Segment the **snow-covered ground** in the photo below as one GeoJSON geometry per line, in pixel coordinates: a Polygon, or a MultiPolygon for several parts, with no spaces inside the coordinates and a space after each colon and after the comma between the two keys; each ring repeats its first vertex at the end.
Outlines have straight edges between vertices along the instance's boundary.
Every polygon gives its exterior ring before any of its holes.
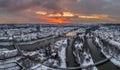
{"type": "Polygon", "coordinates": [[[0,30],[0,40],[2,41],[6,41],[4,42],[8,41],[12,41],[13,39],[17,41],[29,41],[39,39],[50,36],[56,36],[64,34],[76,28],[74,27],[38,27],[40,28],[33,27],[30,27],[26,28],[16,28],[12,29],[12,28],[0,30]]]}
{"type": "Polygon", "coordinates": [[[120,32],[119,28],[115,28],[114,26],[114,28],[108,27],[100,27],[100,28],[93,32],[93,33],[95,37],[95,41],[101,49],[101,52],[108,58],[112,56],[113,56],[110,60],[112,63],[119,67],[120,67],[120,32]],[[106,42],[110,45],[112,46],[108,46],[104,45],[102,41],[100,41],[100,39],[106,42]]]}
{"type": "Polygon", "coordinates": [[[107,27],[100,27],[99,29],[94,31],[94,35],[98,36],[103,39],[107,39],[105,40],[109,39],[120,43],[120,30],[118,29],[111,28],[107,27]]]}
{"type": "Polygon", "coordinates": [[[9,51],[8,49],[1,49],[0,52],[0,59],[5,59],[13,57],[18,55],[18,51],[16,49],[14,50],[9,51]]]}
{"type": "Polygon", "coordinates": [[[67,44],[67,40],[63,40],[56,42],[56,46],[61,50],[57,51],[59,52],[59,56],[61,61],[60,66],[62,68],[66,68],[66,52],[67,44]]]}
{"type": "Polygon", "coordinates": [[[73,51],[73,55],[74,54],[76,58],[78,63],[79,63],[81,68],[83,69],[81,70],[89,70],[87,69],[94,70],[98,70],[97,67],[94,66],[94,64],[93,60],[89,51],[89,49],[85,50],[83,43],[84,42],[80,42],[81,39],[83,39],[82,36],[80,40],[75,42],[75,50],[73,51]],[[94,67],[91,66],[92,64],[93,66],[94,67]],[[89,67],[90,66],[92,67],[89,67]]]}
{"type": "MultiPolygon", "coordinates": [[[[57,67],[62,68],[66,68],[66,44],[67,44],[66,40],[59,40],[61,41],[57,41],[55,44],[55,47],[58,51],[58,55],[60,59],[60,65],[58,67],[58,62],[57,60],[51,59],[51,58],[46,61],[42,64],[40,63],[32,67],[31,66],[31,70],[48,70],[49,69],[54,70],[58,70],[56,69],[51,68],[51,64],[51,62],[53,66],[52,67],[57,66],[57,67]]],[[[53,55],[57,54],[55,53],[51,54],[53,55]]]]}
{"type": "Polygon", "coordinates": [[[113,40],[109,40],[108,42],[113,45],[119,49],[120,49],[120,42],[117,42],[113,40]]]}
{"type": "MultiPolygon", "coordinates": [[[[101,43],[100,41],[99,38],[96,37],[95,41],[101,49],[101,51],[106,56],[106,58],[112,58],[110,60],[113,64],[117,66],[120,67],[120,54],[119,53],[120,53],[119,51],[119,49],[115,49],[116,47],[114,46],[115,48],[112,48],[112,49],[111,48],[108,48],[105,45],[102,44],[101,43]],[[118,52],[115,51],[118,51],[118,52]],[[106,50],[106,49],[108,49],[106,50]],[[107,50],[109,50],[107,51],[107,50]],[[119,53],[118,52],[119,52],[119,53]]],[[[109,44],[114,44],[117,45],[118,44],[119,45],[119,43],[116,43],[117,42],[111,41],[112,40],[108,41],[109,42],[109,44]]],[[[117,47],[118,48],[118,47],[117,47]]]]}
{"type": "Polygon", "coordinates": [[[38,64],[36,65],[32,67],[31,66],[31,70],[55,70],[57,69],[50,68],[44,65],[38,64]]]}
{"type": "Polygon", "coordinates": [[[17,56],[18,52],[17,54],[17,50],[12,50],[4,49],[0,49],[0,70],[17,70],[21,69],[21,66],[17,64],[19,63],[17,61],[22,58],[19,56],[17,56]]]}
{"type": "MultiPolygon", "coordinates": [[[[81,67],[86,67],[90,65],[94,65],[93,59],[92,59],[91,55],[85,52],[83,54],[85,57],[85,59],[84,59],[82,65],[81,63],[81,67]],[[87,59],[91,59],[88,61],[86,59],[87,59]]],[[[91,66],[90,70],[98,70],[97,67],[93,66],[92,68],[91,66]]],[[[90,68],[87,69],[81,69],[83,70],[87,70],[90,68]]]]}
{"type": "MultiPolygon", "coordinates": [[[[54,44],[52,45],[48,45],[48,47],[40,48],[39,50],[33,51],[23,51],[23,55],[26,57],[20,58],[18,60],[18,63],[24,67],[25,69],[24,65],[25,63],[29,63],[28,66],[30,65],[32,67],[29,69],[38,70],[46,70],[50,69],[55,70],[57,69],[52,69],[56,67],[62,68],[66,68],[66,54],[67,40],[65,39],[58,41],[54,44]],[[36,60],[38,62],[36,63],[36,60]],[[40,64],[42,63],[43,65],[40,64]],[[58,52],[58,56],[57,54],[58,52]],[[31,62],[31,58],[32,60],[31,62]],[[33,60],[34,61],[35,61],[34,63],[33,60]],[[52,66],[53,68],[51,68],[52,66]],[[32,63],[32,66],[31,64],[32,63]]],[[[7,49],[0,49],[1,54],[0,56],[3,56],[3,60],[6,59],[4,58],[9,56],[12,58],[8,58],[11,60],[7,62],[8,63],[17,62],[17,60],[13,61],[15,59],[14,55],[15,56],[17,52],[18,54],[17,50],[11,50],[11,51],[7,49]],[[10,54],[12,55],[7,55],[10,54]]],[[[2,65],[2,69],[3,67],[5,65],[2,65]]],[[[7,63],[5,62],[4,60],[4,63],[7,63]]],[[[2,63],[1,61],[0,65],[2,63]]],[[[12,65],[14,65],[13,63],[12,65]]]]}

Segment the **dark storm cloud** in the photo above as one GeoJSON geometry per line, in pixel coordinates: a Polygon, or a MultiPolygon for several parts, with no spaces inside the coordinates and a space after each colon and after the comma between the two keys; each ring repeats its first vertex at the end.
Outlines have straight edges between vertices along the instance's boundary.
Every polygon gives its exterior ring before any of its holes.
{"type": "Polygon", "coordinates": [[[63,10],[67,8],[67,9],[72,11],[75,12],[86,14],[100,14],[98,13],[102,14],[100,13],[104,14],[108,13],[109,14],[119,14],[120,10],[120,3],[119,5],[120,1],[120,0],[0,0],[0,8],[4,8],[5,10],[12,11],[10,10],[15,11],[25,9],[36,6],[39,6],[48,10],[59,11],[63,10]]]}
{"type": "Polygon", "coordinates": [[[64,9],[60,6],[60,2],[62,1],[58,0],[34,0],[33,3],[49,11],[52,10],[54,12],[59,12],[64,9]]]}
{"type": "Polygon", "coordinates": [[[9,4],[9,0],[0,0],[0,7],[5,7],[9,4]]]}
{"type": "Polygon", "coordinates": [[[90,0],[90,3],[89,0],[82,0],[84,1],[80,2],[81,6],[84,6],[82,7],[86,8],[86,15],[88,13],[92,14],[96,13],[101,14],[112,14],[110,15],[114,14],[112,15],[117,14],[119,15],[120,13],[119,14],[120,10],[120,7],[119,9],[120,5],[120,4],[117,3],[120,3],[120,0],[90,0]]]}
{"type": "Polygon", "coordinates": [[[22,8],[27,7],[29,5],[30,7],[30,2],[29,1],[31,0],[28,0],[28,4],[27,1],[21,0],[0,0],[0,9],[9,11],[18,9],[18,10],[22,8]]]}
{"type": "Polygon", "coordinates": [[[52,3],[52,1],[48,1],[47,3],[42,6],[42,7],[53,10],[57,12],[61,10],[62,9],[59,5],[59,1],[58,0],[54,0],[52,3]]]}
{"type": "Polygon", "coordinates": [[[0,0],[0,8],[4,9],[8,11],[15,11],[25,9],[36,6],[41,6],[39,7],[45,8],[49,10],[59,11],[61,11],[59,10],[63,8],[60,8],[59,3],[61,1],[57,0],[0,0]]]}
{"type": "Polygon", "coordinates": [[[120,0],[69,0],[71,1],[68,0],[64,0],[66,1],[65,5],[68,9],[74,12],[82,14],[89,14],[87,15],[94,14],[103,14],[114,15],[112,16],[116,15],[118,16],[119,15],[120,17],[120,0]],[[66,2],[68,1],[69,1],[70,2],[66,2]]]}
{"type": "Polygon", "coordinates": [[[104,11],[106,6],[109,5],[110,5],[111,2],[109,3],[104,0],[80,0],[80,2],[76,0],[72,0],[72,1],[67,3],[67,7],[71,10],[79,13],[88,14],[101,13],[105,12],[104,11]]]}

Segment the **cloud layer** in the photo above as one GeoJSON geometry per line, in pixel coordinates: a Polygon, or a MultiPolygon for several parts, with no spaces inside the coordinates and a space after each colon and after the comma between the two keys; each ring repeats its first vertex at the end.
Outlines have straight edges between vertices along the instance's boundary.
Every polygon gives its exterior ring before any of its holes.
{"type": "Polygon", "coordinates": [[[93,21],[94,22],[99,21],[97,22],[101,21],[100,22],[102,21],[109,22],[115,21],[113,22],[119,22],[120,18],[120,0],[0,0],[0,19],[3,19],[18,18],[18,19],[25,18],[24,20],[27,20],[27,22],[31,21],[36,22],[47,22],[47,20],[54,18],[54,19],[57,18],[57,19],[60,18],[68,21],[70,20],[72,22],[89,22],[93,21]],[[75,15],[73,17],[69,17],[69,20],[68,17],[58,16],[58,17],[56,16],[48,17],[48,15],[53,14],[53,15],[58,14],[63,14],[63,12],[69,12],[75,15]],[[48,13],[44,15],[38,14],[35,13],[39,11],[45,12],[48,13]],[[87,18],[90,17],[95,16],[95,15],[99,17],[100,17],[100,18],[87,18]],[[99,16],[101,15],[105,15],[106,16],[107,14],[107,17],[101,17],[99,16]],[[84,16],[84,18],[79,18],[82,16],[84,16]],[[104,20],[102,19],[101,18],[105,18],[104,20]]]}

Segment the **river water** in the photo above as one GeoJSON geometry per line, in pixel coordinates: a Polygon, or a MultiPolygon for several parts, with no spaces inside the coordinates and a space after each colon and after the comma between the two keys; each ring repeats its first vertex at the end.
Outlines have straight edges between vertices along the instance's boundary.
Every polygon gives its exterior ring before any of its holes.
{"type": "MultiPolygon", "coordinates": [[[[92,42],[92,38],[86,38],[85,36],[85,45],[84,46],[90,49],[91,57],[92,55],[93,60],[95,63],[105,59],[107,58],[103,55],[98,47],[99,46],[94,45],[93,40],[92,42]]],[[[66,50],[67,52],[66,53],[67,63],[67,67],[76,67],[80,65],[77,65],[76,61],[75,63],[75,58],[72,52],[73,51],[72,48],[73,47],[75,46],[72,46],[73,42],[70,42],[71,45],[68,46],[66,50]]],[[[120,70],[119,68],[109,61],[108,61],[104,63],[96,66],[98,69],[99,70],[120,70]]]]}
{"type": "Polygon", "coordinates": [[[75,58],[73,54],[73,48],[72,50],[73,45],[73,41],[70,41],[69,45],[67,46],[66,53],[66,59],[67,67],[79,67],[80,65],[79,66],[75,60],[75,58]]]}
{"type": "MultiPolygon", "coordinates": [[[[87,39],[87,42],[91,52],[92,57],[94,62],[97,62],[106,58],[102,55],[101,56],[100,48],[99,51],[97,47],[99,46],[95,46],[93,42],[92,43],[92,38],[88,38],[90,39],[87,39]]],[[[113,64],[109,61],[105,63],[98,66],[97,65],[98,70],[120,70],[119,68],[118,68],[113,64]]]]}

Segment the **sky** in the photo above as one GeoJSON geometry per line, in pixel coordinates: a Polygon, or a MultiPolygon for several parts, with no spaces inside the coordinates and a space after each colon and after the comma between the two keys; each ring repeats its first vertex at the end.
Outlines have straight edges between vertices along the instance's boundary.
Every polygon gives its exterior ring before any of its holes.
{"type": "Polygon", "coordinates": [[[31,23],[35,22],[42,23],[60,23],[58,24],[67,23],[85,23],[108,22],[120,22],[120,0],[0,0],[0,23],[31,23]]]}

